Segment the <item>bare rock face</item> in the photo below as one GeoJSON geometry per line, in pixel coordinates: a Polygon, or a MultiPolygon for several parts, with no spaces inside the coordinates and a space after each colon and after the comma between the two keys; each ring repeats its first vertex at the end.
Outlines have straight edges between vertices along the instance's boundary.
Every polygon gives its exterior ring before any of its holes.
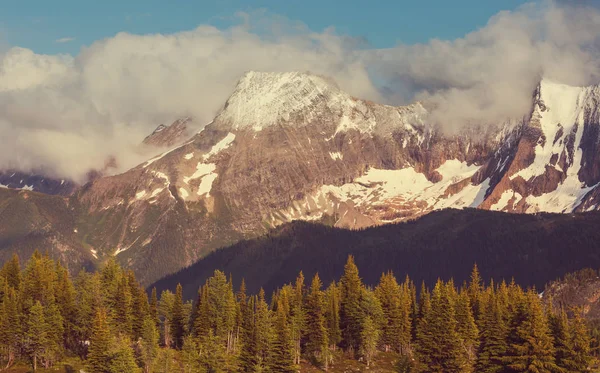
{"type": "Polygon", "coordinates": [[[188,125],[191,120],[190,116],[178,119],[168,126],[161,124],[149,135],[143,140],[143,144],[159,147],[171,147],[181,143],[191,136],[188,125]]]}
{"type": "Polygon", "coordinates": [[[598,87],[569,87],[544,80],[533,96],[531,114],[525,118],[509,120],[496,127],[473,129],[451,137],[446,136],[427,123],[427,110],[419,103],[397,108],[356,99],[342,91],[327,78],[303,73],[264,73],[250,72],[243,77],[221,111],[209,125],[186,141],[181,141],[185,120],[158,129],[146,139],[147,143],[175,147],[120,175],[98,178],[79,189],[67,202],[77,218],[75,228],[84,248],[101,260],[112,255],[135,270],[145,284],[191,264],[216,248],[265,233],[271,228],[293,220],[311,220],[346,228],[359,228],[411,219],[437,209],[475,207],[512,212],[567,212],[596,209],[600,202],[598,152],[598,87]]]}

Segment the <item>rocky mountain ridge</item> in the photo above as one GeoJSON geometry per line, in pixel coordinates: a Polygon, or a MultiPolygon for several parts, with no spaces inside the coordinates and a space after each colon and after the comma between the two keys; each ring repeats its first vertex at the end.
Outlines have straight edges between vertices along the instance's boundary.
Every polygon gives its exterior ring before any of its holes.
{"type": "Polygon", "coordinates": [[[570,87],[543,80],[532,97],[531,115],[493,127],[470,128],[459,134],[448,136],[427,122],[427,110],[419,103],[403,107],[386,106],[351,97],[328,79],[306,73],[269,73],[249,72],[242,79],[213,122],[184,142],[122,174],[99,178],[78,189],[68,200],[75,216],[77,240],[100,261],[108,256],[114,256],[137,271],[143,281],[147,283],[194,262],[216,248],[266,233],[269,229],[293,220],[316,221],[344,228],[359,228],[411,219],[438,209],[473,207],[511,212],[569,212],[597,209],[600,178],[598,105],[600,98],[598,87],[570,87]]]}

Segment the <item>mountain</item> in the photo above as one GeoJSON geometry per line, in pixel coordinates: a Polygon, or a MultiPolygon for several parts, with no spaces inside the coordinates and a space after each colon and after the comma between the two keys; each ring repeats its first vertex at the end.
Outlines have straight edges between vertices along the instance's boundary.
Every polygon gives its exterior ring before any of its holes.
{"type": "Polygon", "coordinates": [[[159,125],[154,131],[143,140],[143,144],[159,147],[171,147],[180,144],[188,138],[190,137],[190,130],[188,126],[191,121],[191,117],[185,117],[175,120],[172,124],[167,126],[163,124],[159,125]]]}
{"type": "MultiPolygon", "coordinates": [[[[58,179],[49,175],[43,171],[26,173],[16,170],[9,169],[0,171],[0,188],[33,191],[53,195],[69,196],[82,186],[70,179],[58,179]]],[[[190,135],[190,130],[188,126],[191,121],[191,117],[186,117],[175,120],[171,125],[160,125],[149,135],[141,143],[150,148],[167,148],[184,142],[190,135]]],[[[102,169],[96,170],[90,170],[87,176],[87,180],[90,181],[111,173],[111,169],[116,168],[116,159],[109,158],[102,169]]],[[[143,151],[148,152],[145,148],[143,151]]]]}
{"type": "Polygon", "coordinates": [[[458,285],[469,278],[474,264],[477,264],[484,280],[494,279],[510,281],[513,277],[518,284],[543,289],[545,284],[568,273],[587,267],[600,267],[599,245],[600,233],[597,228],[600,223],[600,212],[577,214],[514,214],[476,209],[453,210],[449,209],[430,213],[413,221],[385,225],[359,230],[347,230],[306,222],[289,223],[273,230],[267,235],[217,250],[191,266],[164,278],[154,284],[159,292],[165,289],[173,290],[178,283],[182,284],[188,298],[195,298],[198,287],[218,269],[232,275],[236,287],[244,278],[249,293],[256,293],[262,287],[268,294],[282,284],[294,281],[300,269],[308,279],[318,272],[323,282],[327,283],[340,278],[348,255],[353,255],[363,281],[371,285],[377,284],[382,273],[392,270],[400,280],[408,274],[417,285],[424,281],[429,286],[433,286],[438,277],[446,280],[453,278],[458,285]]]}
{"type": "MultiPolygon", "coordinates": [[[[467,127],[458,134],[448,135],[428,122],[428,110],[419,102],[403,107],[386,106],[353,97],[343,91],[328,78],[300,72],[278,73],[249,72],[241,78],[231,96],[211,123],[182,143],[177,141],[169,150],[121,174],[97,178],[76,190],[65,202],[73,211],[78,242],[101,261],[112,255],[135,271],[145,284],[190,265],[215,249],[265,234],[271,229],[294,220],[303,220],[354,229],[413,219],[435,210],[470,207],[511,212],[577,212],[597,209],[600,178],[598,140],[600,94],[598,87],[569,87],[544,79],[532,95],[530,115],[493,126],[467,127]]],[[[159,127],[146,141],[172,143],[168,128],[159,127]]]]}
{"type": "Polygon", "coordinates": [[[25,190],[14,190],[2,188],[0,192],[0,263],[8,260],[13,252],[18,252],[22,257],[27,258],[37,249],[43,252],[47,251],[52,257],[59,259],[68,265],[74,272],[82,268],[92,268],[95,264],[94,252],[83,246],[77,236],[75,212],[64,197],[43,194],[25,190]]]}

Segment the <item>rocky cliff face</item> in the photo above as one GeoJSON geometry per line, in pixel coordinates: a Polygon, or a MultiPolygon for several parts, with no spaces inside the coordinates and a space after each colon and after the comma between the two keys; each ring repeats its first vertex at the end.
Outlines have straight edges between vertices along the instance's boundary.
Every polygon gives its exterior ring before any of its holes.
{"type": "Polygon", "coordinates": [[[190,136],[190,132],[188,125],[191,121],[191,117],[184,117],[176,120],[170,125],[161,124],[149,135],[143,140],[143,144],[159,147],[171,147],[181,143],[190,136]]]}
{"type": "MultiPolygon", "coordinates": [[[[68,201],[77,217],[75,225],[80,242],[100,259],[113,255],[136,270],[146,284],[193,262],[215,248],[265,233],[268,229],[293,220],[319,221],[341,227],[358,228],[413,218],[437,209],[470,207],[517,212],[553,211],[562,212],[596,209],[600,192],[595,191],[600,178],[597,147],[599,91],[597,87],[577,88],[544,81],[533,96],[531,115],[526,118],[511,120],[499,126],[473,129],[449,138],[427,123],[427,110],[419,103],[403,107],[385,106],[351,97],[326,78],[302,73],[251,73],[245,75],[212,123],[183,143],[166,141],[174,145],[171,149],[120,175],[99,178],[78,190],[68,201]]],[[[158,139],[168,129],[163,129],[148,137],[158,139]]]]}

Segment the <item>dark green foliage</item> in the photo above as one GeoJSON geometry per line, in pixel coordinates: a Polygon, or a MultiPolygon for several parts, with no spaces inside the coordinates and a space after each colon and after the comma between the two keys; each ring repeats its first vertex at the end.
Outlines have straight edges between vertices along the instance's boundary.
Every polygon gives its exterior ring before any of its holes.
{"type": "Polygon", "coordinates": [[[511,322],[511,329],[508,336],[508,348],[506,356],[502,359],[510,370],[517,372],[531,372],[548,373],[560,370],[555,363],[553,341],[547,323],[546,317],[543,311],[539,298],[535,292],[529,291],[527,294],[517,299],[511,322]]]}
{"type": "Polygon", "coordinates": [[[174,289],[177,283],[184,285],[185,299],[194,299],[198,288],[218,269],[234,275],[235,287],[243,277],[249,293],[256,294],[261,287],[269,294],[284,284],[293,282],[300,268],[309,279],[317,272],[325,285],[340,279],[348,255],[352,255],[365,284],[376,286],[382,273],[392,269],[398,275],[408,274],[418,286],[422,281],[433,285],[438,278],[454,279],[457,285],[469,280],[475,262],[485,278],[508,279],[514,278],[523,287],[534,286],[541,289],[550,281],[584,267],[600,268],[600,256],[596,255],[600,237],[600,212],[580,214],[512,214],[476,209],[435,211],[413,221],[352,231],[299,221],[276,228],[263,237],[241,242],[210,254],[193,265],[155,283],[159,292],[165,289],[174,289]],[[578,247],[574,257],[572,247],[578,247]]]}
{"type": "MultiPolygon", "coordinates": [[[[179,284],[174,292],[163,291],[159,299],[154,289],[149,300],[131,271],[123,271],[112,259],[97,273],[79,272],[74,283],[66,269],[38,252],[27,262],[23,271],[4,270],[0,277],[0,361],[4,367],[27,361],[35,369],[42,366],[52,370],[64,356],[79,355],[84,361],[88,372],[215,372],[295,372],[311,363],[321,369],[340,368],[339,357],[345,353],[335,351],[338,344],[359,359],[364,366],[376,365],[380,355],[392,350],[400,354],[393,355],[399,372],[457,372],[466,373],[559,372],[570,373],[586,371],[592,365],[590,333],[580,311],[558,312],[544,306],[535,291],[525,291],[515,283],[484,286],[475,270],[470,285],[457,290],[453,281],[445,282],[438,280],[432,292],[423,285],[418,300],[414,284],[408,278],[400,285],[390,271],[383,274],[375,290],[363,284],[353,258],[349,257],[339,285],[333,282],[323,291],[320,277],[315,274],[307,290],[302,271],[293,283],[285,284],[274,292],[269,304],[262,289],[257,295],[247,295],[244,281],[237,294],[233,293],[233,281],[220,271],[215,271],[201,288],[193,312],[191,303],[183,301],[183,288],[179,284]]],[[[14,263],[6,268],[18,268],[14,263]]]]}
{"type": "Polygon", "coordinates": [[[346,349],[352,351],[358,351],[361,339],[362,324],[364,319],[364,314],[360,304],[363,286],[362,282],[359,276],[358,269],[354,262],[353,256],[349,256],[346,264],[344,268],[344,274],[340,281],[340,293],[341,297],[340,308],[340,325],[342,337],[342,346],[346,349]]]}
{"type": "Polygon", "coordinates": [[[183,339],[185,335],[185,327],[186,323],[183,305],[182,290],[182,286],[179,284],[176,289],[175,296],[171,312],[170,323],[170,333],[172,337],[173,343],[173,347],[176,349],[180,349],[183,345],[183,339]]]}

